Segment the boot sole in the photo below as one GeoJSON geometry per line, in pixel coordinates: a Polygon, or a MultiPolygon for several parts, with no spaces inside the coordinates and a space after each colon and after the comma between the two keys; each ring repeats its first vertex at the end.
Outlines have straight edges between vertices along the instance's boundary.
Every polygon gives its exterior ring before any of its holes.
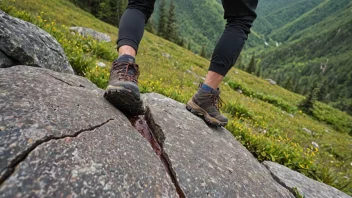
{"type": "Polygon", "coordinates": [[[223,127],[224,126],[228,123],[226,122],[222,122],[213,117],[212,117],[203,109],[196,104],[191,100],[187,102],[186,109],[195,115],[196,115],[204,119],[205,122],[211,125],[223,127]]]}
{"type": "Polygon", "coordinates": [[[145,111],[144,109],[142,100],[138,97],[137,97],[133,94],[132,94],[131,90],[125,88],[121,86],[113,86],[109,85],[106,90],[104,94],[104,98],[125,114],[132,116],[139,115],[143,115],[145,111]]]}

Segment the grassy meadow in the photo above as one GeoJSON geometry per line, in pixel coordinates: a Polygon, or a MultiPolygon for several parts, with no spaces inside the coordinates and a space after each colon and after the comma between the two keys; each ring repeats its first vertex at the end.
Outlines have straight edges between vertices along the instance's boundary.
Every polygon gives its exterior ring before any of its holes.
{"type": "MultiPolygon", "coordinates": [[[[313,117],[304,114],[296,107],[305,97],[286,90],[276,85],[272,85],[266,80],[237,69],[233,68],[225,78],[220,87],[222,91],[221,97],[226,102],[221,111],[231,119],[227,127],[237,139],[261,161],[266,160],[277,162],[317,180],[324,182],[352,195],[352,135],[352,117],[348,115],[322,103],[316,103],[313,117]],[[315,147],[312,142],[318,143],[319,147],[315,147]],[[239,87],[243,93],[236,91],[239,87]]],[[[0,9],[11,15],[33,23],[45,30],[55,37],[63,47],[68,58],[76,73],[86,77],[103,89],[107,86],[111,62],[118,56],[116,52],[117,28],[105,23],[76,7],[67,0],[1,0],[0,9]],[[71,33],[68,28],[72,26],[79,26],[88,27],[107,34],[112,37],[112,42],[108,43],[98,42],[91,38],[84,38],[79,35],[71,33]],[[97,62],[103,62],[109,66],[103,68],[97,66],[97,62]]],[[[141,92],[157,92],[184,103],[193,95],[207,71],[209,61],[181,47],[147,32],[146,31],[136,59],[142,72],[139,81],[141,92]],[[164,57],[163,53],[170,54],[170,58],[164,57]]]]}

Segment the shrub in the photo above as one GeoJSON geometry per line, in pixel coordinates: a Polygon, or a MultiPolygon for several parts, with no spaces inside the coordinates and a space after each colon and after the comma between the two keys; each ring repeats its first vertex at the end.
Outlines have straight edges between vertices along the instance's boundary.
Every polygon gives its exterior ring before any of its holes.
{"type": "Polygon", "coordinates": [[[287,112],[293,113],[297,111],[297,108],[293,106],[292,106],[286,102],[285,103],[282,99],[272,96],[266,95],[262,93],[256,93],[250,90],[246,87],[237,82],[230,81],[228,84],[233,90],[237,90],[240,89],[244,95],[251,97],[256,98],[265,102],[267,102],[277,107],[278,107],[287,112]]]}
{"type": "Polygon", "coordinates": [[[225,105],[223,109],[224,111],[224,112],[228,113],[233,116],[238,118],[242,118],[253,119],[253,115],[249,112],[249,110],[242,105],[238,103],[236,103],[230,102],[225,105]]]}

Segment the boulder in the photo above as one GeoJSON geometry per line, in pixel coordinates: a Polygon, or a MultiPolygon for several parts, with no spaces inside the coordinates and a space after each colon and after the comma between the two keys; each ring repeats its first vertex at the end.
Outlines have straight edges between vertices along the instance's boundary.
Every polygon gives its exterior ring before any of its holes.
{"type": "MultiPolygon", "coordinates": [[[[128,118],[110,104],[102,97],[104,92],[85,78],[69,74],[60,73],[45,69],[25,66],[0,69],[0,197],[182,197],[294,197],[294,191],[281,181],[292,179],[290,175],[280,180],[253,157],[234,137],[230,132],[223,128],[211,127],[205,124],[203,120],[188,112],[183,104],[161,95],[152,93],[141,95],[147,108],[144,116],[128,118]]],[[[311,191],[323,191],[319,185],[311,185],[311,191]]],[[[335,189],[334,194],[327,194],[332,196],[343,195],[335,189]]]]}
{"type": "Polygon", "coordinates": [[[0,183],[0,197],[173,197],[177,195],[174,185],[165,170],[162,163],[149,144],[132,126],[127,118],[105,100],[102,96],[104,91],[98,88],[87,79],[73,75],[59,73],[44,69],[22,66],[0,69],[0,168],[1,172],[0,183]]]}
{"type": "Polygon", "coordinates": [[[90,36],[99,41],[101,41],[110,42],[111,40],[110,36],[109,36],[105,34],[94,30],[89,28],[81,27],[70,27],[70,30],[74,32],[76,32],[86,37],[90,36]]]}
{"type": "Polygon", "coordinates": [[[4,53],[0,51],[0,68],[4,68],[13,66],[14,64],[15,66],[15,61],[13,60],[5,54],[4,53]]]}
{"type": "Polygon", "coordinates": [[[272,85],[276,85],[277,84],[274,80],[270,79],[265,79],[272,85]]]}
{"type": "Polygon", "coordinates": [[[151,130],[160,144],[175,175],[177,182],[184,193],[186,197],[294,197],[289,191],[274,181],[267,169],[256,160],[251,153],[242,146],[234,137],[230,132],[223,128],[212,128],[205,124],[203,120],[195,116],[186,110],[185,105],[164,96],[152,93],[153,94],[146,94],[142,96],[145,104],[150,110],[150,124],[151,130]]]}
{"type": "Polygon", "coordinates": [[[332,187],[320,182],[316,181],[305,176],[284,166],[273,162],[266,161],[262,163],[269,169],[269,170],[277,182],[278,182],[294,193],[296,189],[302,197],[309,198],[351,198],[350,196],[332,187]]]}
{"type": "Polygon", "coordinates": [[[51,69],[52,70],[65,73],[74,73],[72,68],[69,63],[60,44],[49,34],[35,25],[10,16],[0,10],[0,51],[16,62],[16,64],[20,64],[51,69]]]}

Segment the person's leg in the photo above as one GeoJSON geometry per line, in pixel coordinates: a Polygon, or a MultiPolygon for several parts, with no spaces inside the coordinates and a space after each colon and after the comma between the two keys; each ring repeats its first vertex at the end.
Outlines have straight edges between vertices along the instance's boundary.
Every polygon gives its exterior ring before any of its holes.
{"type": "Polygon", "coordinates": [[[209,83],[212,88],[217,88],[220,83],[222,79],[219,81],[221,75],[223,78],[235,63],[248,37],[252,24],[256,17],[255,9],[256,9],[259,0],[242,0],[238,1],[226,0],[222,0],[223,5],[225,12],[224,18],[228,21],[227,22],[225,29],[214,50],[212,57],[211,63],[209,68],[209,72],[205,81],[205,84],[209,83]],[[215,74],[211,74],[214,72],[215,74]]]}
{"type": "Polygon", "coordinates": [[[129,0],[129,3],[124,13],[121,18],[119,26],[119,33],[117,43],[118,47],[119,57],[114,62],[110,72],[110,77],[109,84],[104,94],[105,98],[125,114],[134,115],[142,114],[144,110],[139,91],[138,84],[139,69],[137,64],[135,64],[135,57],[138,51],[138,47],[143,36],[145,25],[153,11],[155,0],[129,0]]]}
{"type": "Polygon", "coordinates": [[[252,24],[256,17],[255,10],[259,0],[241,0],[237,1],[229,0],[222,0],[223,6],[225,10],[225,15],[224,17],[227,21],[225,29],[214,50],[210,66],[206,78],[204,82],[193,97],[187,104],[187,109],[191,110],[193,113],[204,116],[205,120],[209,123],[222,126],[227,124],[227,118],[220,114],[218,106],[216,103],[218,100],[220,92],[217,88],[227,73],[235,63],[248,37],[252,24]]]}

